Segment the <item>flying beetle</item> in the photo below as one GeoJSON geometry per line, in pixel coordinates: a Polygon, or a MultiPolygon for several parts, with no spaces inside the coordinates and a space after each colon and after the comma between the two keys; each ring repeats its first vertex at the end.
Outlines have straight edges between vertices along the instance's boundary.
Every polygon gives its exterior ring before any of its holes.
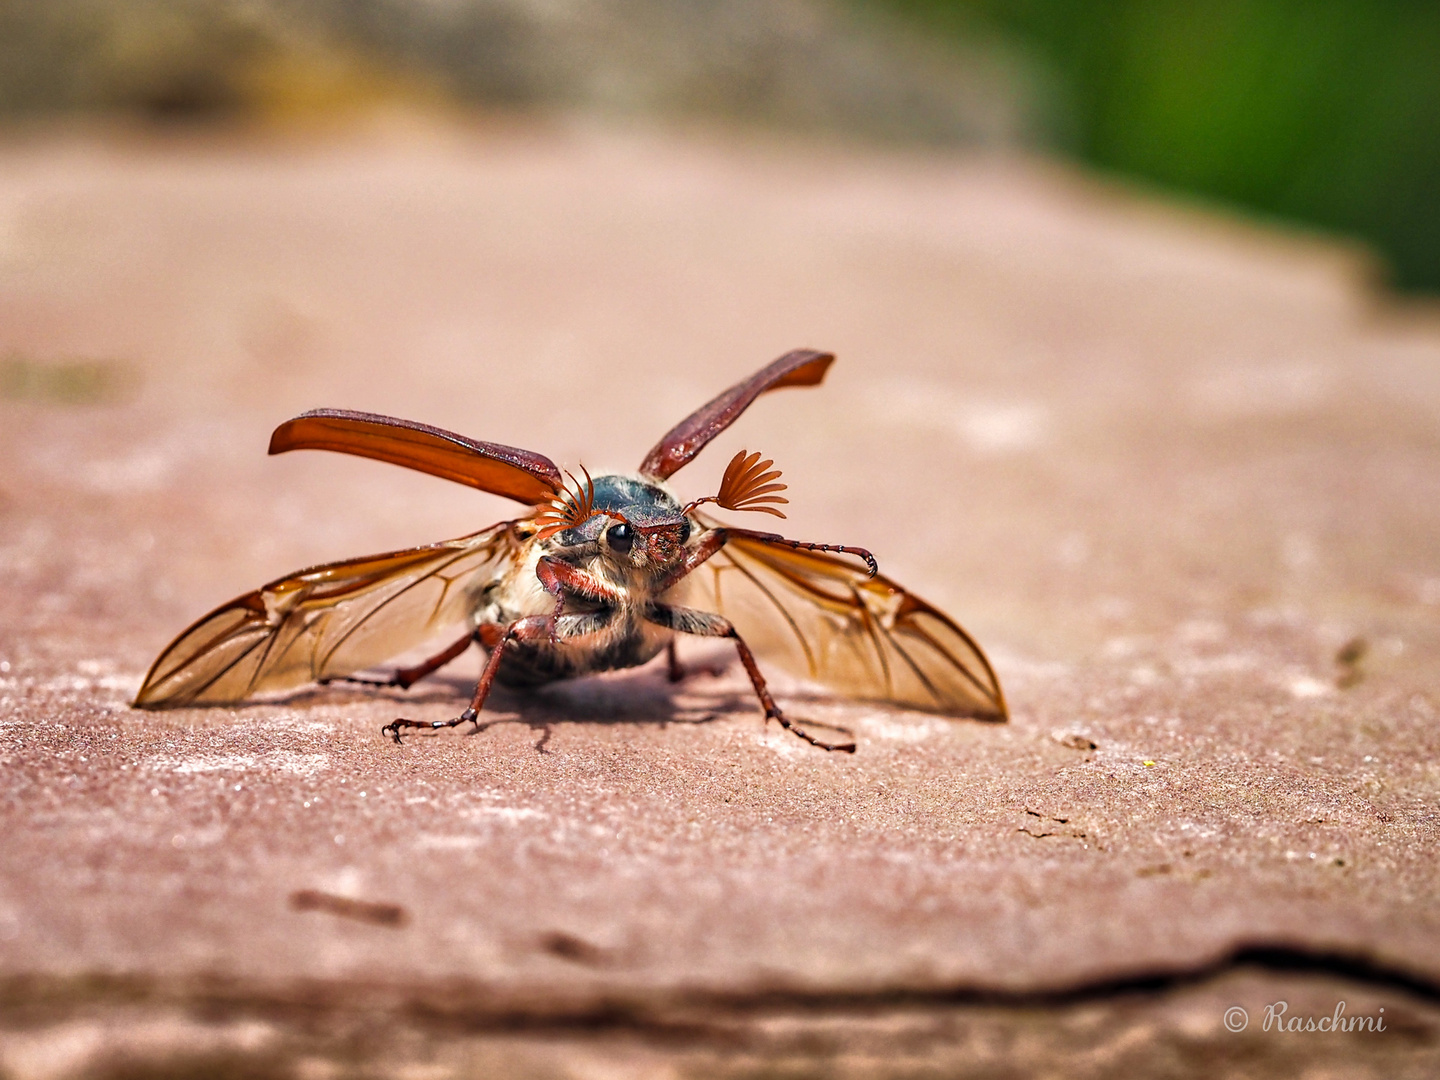
{"type": "Polygon", "coordinates": [[[835,356],[812,350],[793,350],[721,394],[671,429],[645,457],[637,473],[565,478],[550,458],[381,415],[332,409],[305,412],[274,430],[268,453],[318,448],[390,462],[513,499],[531,508],[526,514],[453,541],[307,568],[226,603],[182,632],[153,663],[134,705],[147,708],[235,703],[259,693],[339,680],[406,689],[478,644],[488,655],[468,708],[449,721],[394,720],[381,729],[398,743],[404,731],[476,723],[494,682],[521,688],[597,672],[639,666],[667,651],[671,680],[684,677],[674,653],[677,634],[732,640],[766,717],[817,748],[854,753],[855,741],[825,742],[786,716],[768,689],[751,647],[793,672],[850,695],[958,716],[1003,722],[1008,716],[1000,684],[979,645],[949,617],[879,573],[875,558],[863,548],[796,541],[777,534],[719,524],[699,510],[705,504],[784,517],[781,474],[757,453],[738,452],[725,471],[718,494],[682,503],[666,483],[765,391],[820,384],[835,356]],[[447,646],[426,661],[379,679],[356,675],[411,650],[443,642],[447,646]]]}

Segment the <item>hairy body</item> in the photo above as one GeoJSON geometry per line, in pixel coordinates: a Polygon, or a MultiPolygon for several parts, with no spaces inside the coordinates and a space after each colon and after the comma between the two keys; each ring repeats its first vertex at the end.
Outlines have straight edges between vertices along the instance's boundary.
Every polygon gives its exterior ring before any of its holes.
{"type": "Polygon", "coordinates": [[[674,633],[660,612],[659,594],[665,581],[699,544],[685,545],[693,533],[698,541],[702,530],[683,515],[680,503],[660,485],[625,476],[602,476],[595,479],[595,510],[626,515],[627,520],[652,520],[652,532],[633,536],[625,552],[606,539],[618,520],[606,516],[592,527],[566,531],[534,543],[529,555],[486,589],[474,618],[478,636],[495,638],[494,630],[527,619],[546,619],[546,634],[515,640],[496,674],[502,684],[523,687],[597,672],[636,667],[654,659],[673,639],[674,633]]]}
{"type": "MultiPolygon", "coordinates": [[[[725,545],[732,530],[717,528],[700,530],[665,486],[642,478],[608,474],[590,481],[583,519],[547,536],[532,523],[513,523],[529,554],[483,591],[472,634],[490,653],[469,708],[451,721],[421,722],[400,718],[383,729],[398,741],[403,728],[442,728],[475,721],[495,681],[522,687],[603,671],[635,667],[651,660],[672,643],[677,633],[732,639],[767,716],[811,744],[824,749],[854,752],[855,743],[824,743],[790,721],[776,705],[749,648],[724,616],[668,603],[664,596],[725,545]]],[[[464,638],[434,659],[444,664],[465,648],[464,638]]],[[[433,669],[429,662],[405,673],[405,685],[433,669]]],[[[804,547],[828,547],[784,540],[780,537],[738,531],[804,547]]],[[[873,569],[873,556],[854,548],[873,569]]],[[[677,668],[671,651],[672,678],[677,668]]]]}

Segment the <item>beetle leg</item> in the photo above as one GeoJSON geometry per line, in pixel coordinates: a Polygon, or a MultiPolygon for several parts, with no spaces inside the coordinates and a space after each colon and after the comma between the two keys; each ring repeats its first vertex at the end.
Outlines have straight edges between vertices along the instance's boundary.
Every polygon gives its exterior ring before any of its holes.
{"type": "Polygon", "coordinates": [[[511,623],[491,648],[488,660],[478,682],[470,705],[457,717],[447,721],[425,722],[399,718],[384,726],[381,731],[399,743],[401,728],[431,730],[458,726],[465,723],[475,723],[493,684],[499,664],[508,646],[515,641],[535,641],[555,632],[552,624],[560,621],[553,616],[528,616],[511,623]]]}
{"type": "Polygon", "coordinates": [[[627,599],[620,589],[562,560],[546,555],[538,561],[536,568],[537,577],[547,593],[555,597],[556,603],[552,615],[550,644],[558,644],[557,630],[567,597],[573,596],[610,605],[620,605],[627,599]]]}
{"type": "Polygon", "coordinates": [[[353,676],[333,676],[319,680],[320,685],[328,685],[335,682],[343,682],[376,687],[395,687],[406,689],[457,658],[477,639],[477,632],[472,632],[457,641],[438,654],[410,667],[397,669],[386,679],[375,679],[353,676]]]}
{"type": "Polygon", "coordinates": [[[696,546],[688,551],[682,563],[660,580],[655,587],[655,594],[663,593],[713,556],[723,547],[729,537],[725,528],[715,528],[706,533],[696,546]]]}
{"type": "Polygon", "coordinates": [[[536,571],[537,577],[547,592],[560,599],[567,595],[576,595],[586,599],[616,605],[623,603],[626,597],[622,590],[562,560],[549,555],[538,560],[536,571]]]}
{"type": "MultiPolygon", "coordinates": [[[[733,640],[767,719],[774,719],[794,735],[816,747],[831,751],[854,753],[857,745],[852,741],[847,743],[826,743],[814,737],[787,718],[773,699],[751,651],[729,620],[718,614],[657,603],[652,603],[646,607],[645,618],[655,624],[675,631],[708,637],[723,637],[733,640]]],[[[841,731],[853,737],[853,733],[842,727],[837,727],[841,731]]]]}
{"type": "Polygon", "coordinates": [[[671,587],[713,556],[725,545],[732,536],[756,539],[771,543],[781,543],[796,549],[841,552],[853,555],[863,560],[870,578],[878,574],[878,565],[873,555],[867,550],[862,548],[792,540],[782,535],[726,526],[711,529],[696,546],[688,552],[684,561],[661,580],[656,587],[656,592],[660,593],[671,587]]]}
{"type": "Polygon", "coordinates": [[[878,574],[878,564],[873,554],[864,548],[793,540],[778,534],[740,528],[727,527],[724,531],[730,536],[753,539],[775,544],[783,544],[798,550],[846,553],[859,558],[865,562],[868,575],[872,578],[878,574]]]}

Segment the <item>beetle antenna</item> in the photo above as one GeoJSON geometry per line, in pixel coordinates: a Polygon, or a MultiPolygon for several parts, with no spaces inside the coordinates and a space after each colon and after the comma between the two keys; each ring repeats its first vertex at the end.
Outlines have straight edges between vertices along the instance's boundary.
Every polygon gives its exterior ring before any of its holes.
{"type": "Polygon", "coordinates": [[[556,497],[537,514],[536,521],[541,527],[535,538],[542,540],[564,530],[578,526],[594,515],[595,483],[582,463],[580,467],[585,477],[583,486],[573,473],[566,473],[574,487],[573,492],[569,486],[563,487],[556,497]]]}
{"type": "Polygon", "coordinates": [[[771,468],[773,460],[767,459],[762,461],[760,452],[749,453],[741,449],[726,467],[718,494],[702,498],[687,505],[682,512],[688,515],[692,510],[707,502],[714,502],[723,508],[735,511],[749,510],[768,513],[781,518],[787,516],[773,504],[788,504],[788,499],[774,493],[788,489],[788,485],[774,482],[782,475],[780,470],[771,468]]]}

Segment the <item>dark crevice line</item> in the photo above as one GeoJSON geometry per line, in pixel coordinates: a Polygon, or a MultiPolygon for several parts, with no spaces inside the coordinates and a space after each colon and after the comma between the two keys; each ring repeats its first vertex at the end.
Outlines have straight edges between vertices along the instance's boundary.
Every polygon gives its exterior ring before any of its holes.
{"type": "MultiPolygon", "coordinates": [[[[1377,989],[1397,991],[1440,1006],[1440,979],[1373,958],[1369,954],[1286,943],[1256,943],[1241,945],[1210,962],[1189,966],[1145,969],[1053,987],[1022,989],[959,985],[946,988],[899,988],[878,991],[871,995],[875,1003],[886,1002],[895,1005],[967,1005],[1023,1008],[1068,1006],[1139,995],[1159,995],[1206,984],[1240,971],[1259,971],[1274,974],[1324,976],[1340,978],[1377,989]]],[[[831,999],[833,1008],[845,1009],[847,996],[843,993],[811,995],[817,1007],[825,997],[831,999]]],[[[855,995],[855,1005],[865,1005],[861,995],[855,995]]]]}
{"type": "Polygon", "coordinates": [[[0,980],[0,1018],[21,1013],[53,1015],[106,1003],[203,1009],[207,1016],[260,1015],[309,1023],[318,1019],[386,1015],[426,1029],[451,1032],[522,1031],[584,1032],[631,1031],[672,1039],[699,1039],[732,1032],[749,1018],[779,1013],[824,1015],[872,1013],[891,1010],[963,1008],[1042,1009],[1159,996],[1203,985],[1238,972],[1338,978],[1376,990],[1397,992],[1440,1007],[1440,979],[1356,952],[1287,943],[1254,943],[1240,946],[1208,962],[1188,966],[1158,967],[1049,987],[1022,989],[971,984],[818,990],[779,987],[749,991],[677,990],[598,992],[582,998],[517,999],[484,984],[463,980],[395,984],[308,980],[260,986],[222,977],[164,979],[145,976],[99,975],[86,977],[14,976],[0,980]]]}
{"type": "Polygon", "coordinates": [[[856,991],[779,989],[746,993],[703,992],[676,995],[678,1001],[701,1008],[740,1013],[779,1011],[847,1012],[884,1008],[978,1006],[1021,1009],[1070,1006],[1137,996],[1157,996],[1202,985],[1245,970],[1275,974],[1335,977],[1380,990],[1394,990],[1440,1006],[1440,978],[1379,960],[1369,954],[1290,943],[1261,942],[1241,945],[1211,961],[1192,965],[1150,968],[1056,986],[1024,989],[968,984],[945,986],[899,986],[856,991]]]}

